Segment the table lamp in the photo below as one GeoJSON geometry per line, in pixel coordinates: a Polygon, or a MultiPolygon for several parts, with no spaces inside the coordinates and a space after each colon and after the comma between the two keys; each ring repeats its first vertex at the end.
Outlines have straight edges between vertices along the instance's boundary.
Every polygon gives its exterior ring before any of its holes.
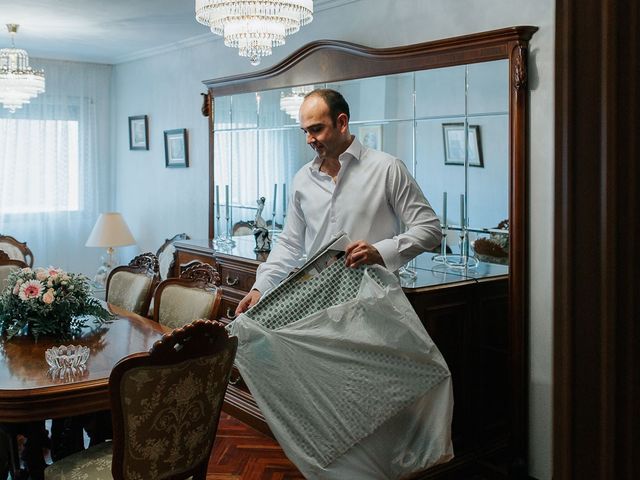
{"type": "Polygon", "coordinates": [[[107,257],[99,268],[94,280],[97,284],[104,285],[107,277],[114,264],[114,247],[136,244],[135,240],[121,214],[116,212],[109,212],[100,214],[86,243],[85,246],[90,247],[101,247],[107,249],[107,257]]]}

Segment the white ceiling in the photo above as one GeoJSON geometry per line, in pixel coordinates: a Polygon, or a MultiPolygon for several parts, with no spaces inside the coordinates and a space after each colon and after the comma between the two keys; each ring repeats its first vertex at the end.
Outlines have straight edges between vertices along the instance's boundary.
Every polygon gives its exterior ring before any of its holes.
{"type": "MultiPolygon", "coordinates": [[[[60,59],[115,64],[152,53],[175,44],[191,44],[209,40],[213,35],[206,26],[200,24],[195,20],[194,11],[195,0],[0,0],[0,48],[10,46],[10,38],[4,25],[10,23],[21,24],[15,39],[16,47],[25,49],[31,57],[60,59]]],[[[315,12],[355,0],[315,0],[315,12]]]]}

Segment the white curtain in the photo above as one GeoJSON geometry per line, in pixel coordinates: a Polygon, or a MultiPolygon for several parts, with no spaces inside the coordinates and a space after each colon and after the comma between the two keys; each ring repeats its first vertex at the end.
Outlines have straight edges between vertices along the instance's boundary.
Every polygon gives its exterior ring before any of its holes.
{"type": "Polygon", "coordinates": [[[54,265],[70,271],[93,275],[104,252],[83,246],[100,212],[107,210],[113,201],[109,189],[111,174],[110,141],[109,137],[110,109],[111,66],[61,61],[31,59],[31,65],[45,70],[46,92],[12,114],[6,108],[0,108],[0,233],[11,235],[28,244],[34,255],[34,266],[54,265]]]}

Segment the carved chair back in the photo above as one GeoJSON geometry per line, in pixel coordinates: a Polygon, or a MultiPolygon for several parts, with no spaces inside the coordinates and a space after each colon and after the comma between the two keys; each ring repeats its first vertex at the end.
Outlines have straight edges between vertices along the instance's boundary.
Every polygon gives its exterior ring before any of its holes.
{"type": "Polygon", "coordinates": [[[155,344],[149,353],[134,354],[118,362],[112,371],[109,383],[114,432],[113,439],[112,475],[115,480],[129,478],[162,478],[183,479],[193,475],[194,479],[205,480],[207,467],[213,445],[224,398],[237,347],[237,337],[229,337],[222,323],[200,320],[167,334],[155,344]]]}
{"type": "Polygon", "coordinates": [[[199,319],[189,325],[166,334],[147,352],[132,354],[119,361],[112,370],[109,381],[109,392],[112,416],[113,441],[99,444],[55,462],[45,470],[45,480],[60,480],[74,478],[101,480],[163,479],[178,480],[189,478],[204,480],[219,421],[220,414],[237,348],[237,337],[229,337],[222,323],[199,319]]]}
{"type": "Polygon", "coordinates": [[[159,283],[154,294],[154,307],[153,316],[154,320],[168,327],[175,328],[183,326],[198,318],[204,318],[213,319],[217,318],[222,300],[222,292],[219,287],[221,280],[219,273],[210,265],[198,262],[192,262],[181,274],[180,278],[170,278],[159,283]]]}
{"type": "Polygon", "coordinates": [[[27,266],[32,267],[34,260],[33,255],[26,242],[20,242],[12,236],[0,234],[0,251],[4,251],[11,259],[20,260],[27,264],[27,266]]]}
{"type": "Polygon", "coordinates": [[[165,241],[156,253],[159,264],[159,272],[160,280],[164,280],[173,276],[173,272],[175,260],[175,249],[174,242],[181,240],[187,240],[191,238],[185,233],[180,233],[165,241]]]}
{"type": "Polygon", "coordinates": [[[157,261],[152,253],[145,253],[134,258],[129,265],[116,267],[109,274],[106,285],[106,298],[107,302],[115,305],[140,315],[146,315],[148,311],[154,289],[157,283],[157,261]]]}

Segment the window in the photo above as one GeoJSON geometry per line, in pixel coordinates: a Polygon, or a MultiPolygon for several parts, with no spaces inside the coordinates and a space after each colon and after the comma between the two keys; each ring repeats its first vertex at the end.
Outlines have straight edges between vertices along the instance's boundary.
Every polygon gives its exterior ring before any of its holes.
{"type": "Polygon", "coordinates": [[[75,120],[38,120],[5,118],[0,120],[0,209],[6,214],[78,211],[80,207],[79,176],[79,122],[75,120]]]}

